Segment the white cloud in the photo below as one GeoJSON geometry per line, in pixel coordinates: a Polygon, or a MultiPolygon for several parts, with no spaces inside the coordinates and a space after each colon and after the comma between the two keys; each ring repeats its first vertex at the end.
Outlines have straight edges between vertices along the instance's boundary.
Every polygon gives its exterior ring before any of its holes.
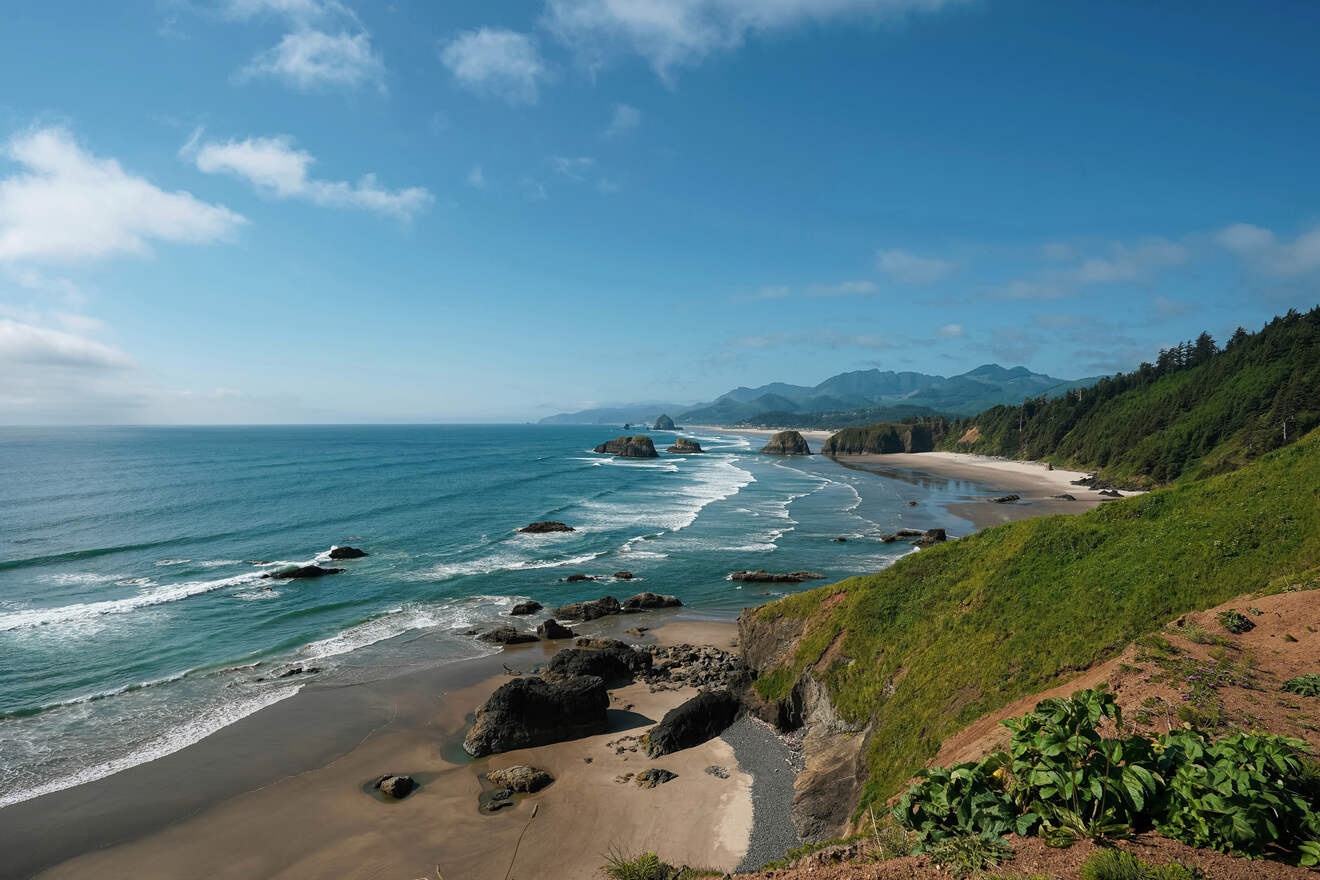
{"type": "Polygon", "coordinates": [[[1290,242],[1280,241],[1271,230],[1244,223],[1237,223],[1224,228],[1215,237],[1216,242],[1222,247],[1247,261],[1258,271],[1274,277],[1293,278],[1320,271],[1320,225],[1303,232],[1290,242]]]}
{"type": "Polygon", "coordinates": [[[269,75],[296,89],[308,91],[329,87],[357,88],[373,82],[384,91],[384,64],[372,49],[369,34],[364,31],[354,34],[343,32],[334,34],[312,28],[286,33],[277,45],[259,54],[237,74],[240,82],[269,75]]]}
{"type": "Polygon", "coordinates": [[[587,173],[595,164],[595,160],[590,157],[553,157],[551,161],[552,167],[560,174],[574,181],[582,181],[587,173]]]}
{"type": "Polygon", "coordinates": [[[673,71],[677,66],[698,64],[711,52],[736,48],[752,34],[838,19],[859,18],[898,19],[912,13],[934,11],[961,0],[548,0],[544,25],[594,67],[618,52],[633,52],[646,58],[662,79],[672,83],[673,71]]]}
{"type": "Polygon", "coordinates": [[[307,21],[323,17],[331,12],[345,10],[340,3],[324,3],[319,0],[228,0],[223,10],[233,18],[246,19],[267,14],[285,16],[296,21],[307,21]]]}
{"type": "Polygon", "coordinates": [[[37,326],[5,318],[0,318],[0,363],[102,369],[120,369],[132,366],[132,360],[120,350],[72,333],[37,326]]]}
{"type": "Polygon", "coordinates": [[[246,219],[221,205],[208,204],[183,191],[168,192],[124,170],[115,159],[99,159],[80,147],[69,132],[60,128],[44,128],[19,134],[5,144],[4,154],[26,170],[0,180],[0,263],[15,261],[40,262],[103,258],[123,253],[148,254],[151,242],[204,243],[228,238],[246,219]]]}
{"type": "Polygon", "coordinates": [[[1155,276],[1162,269],[1183,264],[1188,260],[1188,249],[1182,245],[1162,238],[1151,238],[1132,246],[1119,243],[1112,244],[1112,255],[1107,258],[1092,258],[1086,260],[1071,273],[1078,282],[1084,284],[1129,282],[1146,280],[1155,276]]]}
{"type": "Polygon", "coordinates": [[[513,104],[535,104],[539,98],[539,86],[548,79],[550,72],[531,35],[505,29],[481,28],[460,34],[440,49],[440,59],[460,84],[471,91],[497,96],[513,104]]]}
{"type": "Polygon", "coordinates": [[[876,283],[868,280],[857,280],[855,281],[847,281],[834,284],[814,284],[809,286],[806,291],[808,296],[817,297],[822,297],[856,295],[871,295],[880,292],[880,287],[876,283]]]}
{"type": "Polygon", "coordinates": [[[886,349],[895,347],[895,342],[882,334],[865,334],[844,333],[830,329],[816,328],[804,332],[792,333],[786,332],[774,333],[766,335],[741,337],[730,340],[730,344],[736,347],[756,349],[767,348],[811,346],[835,349],[842,348],[886,349]]]}
{"type": "Polygon", "coordinates": [[[481,165],[475,165],[471,170],[467,176],[466,181],[469,186],[480,189],[486,187],[486,182],[483,170],[481,165]]]}
{"type": "Polygon", "coordinates": [[[788,297],[791,292],[790,288],[785,285],[770,285],[761,287],[756,294],[756,298],[763,299],[776,299],[788,297]]]}
{"type": "Polygon", "coordinates": [[[957,268],[952,262],[936,258],[924,257],[902,250],[877,251],[876,262],[877,268],[900,282],[916,285],[928,285],[947,277],[957,268]]]}
{"type": "Polygon", "coordinates": [[[961,338],[965,336],[965,329],[963,325],[958,323],[949,323],[941,326],[938,330],[940,336],[946,338],[961,338]]]}
{"type": "Polygon", "coordinates": [[[307,174],[315,159],[308,152],[294,148],[292,137],[286,135],[269,138],[251,138],[218,143],[197,144],[195,138],[186,144],[180,155],[192,156],[198,169],[206,173],[227,173],[247,180],[260,191],[280,199],[301,199],[325,207],[364,209],[406,220],[433,203],[432,195],[422,186],[389,191],[378,184],[374,174],[366,174],[355,184],[314,179],[307,174]]]}
{"type": "Polygon", "coordinates": [[[609,127],[606,130],[605,135],[613,137],[628,133],[637,129],[640,125],[642,117],[641,111],[636,108],[626,104],[616,104],[609,127]]]}

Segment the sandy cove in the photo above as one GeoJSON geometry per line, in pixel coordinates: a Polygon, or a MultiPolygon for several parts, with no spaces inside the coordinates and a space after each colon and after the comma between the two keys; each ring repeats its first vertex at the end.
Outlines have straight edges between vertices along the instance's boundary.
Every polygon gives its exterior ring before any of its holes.
{"type": "MultiPolygon", "coordinates": [[[[436,675],[419,675],[393,690],[392,719],[333,761],[224,799],[136,839],[79,855],[40,874],[48,878],[178,878],[437,877],[499,880],[508,877],[578,880],[594,876],[611,848],[630,853],[661,847],[668,860],[732,871],[746,852],[753,828],[752,777],[738,767],[731,745],[720,739],[658,759],[608,746],[623,735],[638,735],[670,709],[697,693],[693,688],[652,693],[644,682],[612,690],[609,733],[471,761],[459,746],[472,711],[509,676],[503,673],[452,689],[433,689],[436,675]],[[522,763],[548,770],[557,780],[538,794],[520,795],[516,806],[488,816],[477,811],[482,772],[522,763]],[[413,774],[422,788],[402,801],[386,803],[368,792],[369,782],[383,773],[413,774]],[[679,775],[650,791],[616,778],[655,766],[679,775]],[[727,779],[704,772],[711,764],[728,769],[727,779]]],[[[693,643],[729,648],[737,630],[732,623],[670,622],[649,633],[661,644],[693,643]]],[[[570,642],[517,646],[479,662],[498,671],[501,665],[530,669],[570,642]]],[[[189,786],[187,748],[174,781],[177,786],[189,786]]],[[[131,785],[135,768],[112,777],[117,788],[131,785]]],[[[594,634],[615,628],[608,625],[583,627],[594,634]]]]}

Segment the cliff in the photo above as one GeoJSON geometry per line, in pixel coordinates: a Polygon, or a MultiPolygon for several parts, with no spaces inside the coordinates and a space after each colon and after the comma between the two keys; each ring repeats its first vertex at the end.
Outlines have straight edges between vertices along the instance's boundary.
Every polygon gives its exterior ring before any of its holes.
{"type": "Polygon", "coordinates": [[[759,451],[764,454],[797,455],[810,455],[811,452],[806,441],[799,432],[790,430],[777,433],[772,436],[768,444],[759,451]]]}
{"type": "Polygon", "coordinates": [[[633,458],[657,458],[658,454],[651,439],[645,435],[636,435],[631,437],[622,436],[601,444],[594,448],[593,452],[633,458]]]}
{"type": "Polygon", "coordinates": [[[826,455],[847,455],[927,452],[936,448],[932,430],[927,426],[896,423],[878,423],[869,426],[845,428],[827,439],[820,452],[826,455]]]}

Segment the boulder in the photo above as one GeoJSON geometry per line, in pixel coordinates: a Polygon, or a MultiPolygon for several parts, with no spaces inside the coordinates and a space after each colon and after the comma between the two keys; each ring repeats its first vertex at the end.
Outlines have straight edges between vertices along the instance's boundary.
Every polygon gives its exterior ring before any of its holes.
{"type": "Polygon", "coordinates": [[[896,537],[900,538],[917,537],[924,535],[924,531],[922,530],[907,528],[901,528],[894,533],[896,537]]]}
{"type": "Polygon", "coordinates": [[[760,583],[800,583],[806,580],[827,578],[824,575],[808,571],[800,571],[785,573],[770,573],[762,569],[751,571],[740,571],[729,574],[729,579],[736,581],[760,583]]]}
{"type": "Polygon", "coordinates": [[[626,599],[622,604],[622,610],[626,613],[660,608],[681,606],[682,602],[675,596],[662,595],[651,592],[642,592],[626,599]]]}
{"type": "Polygon", "coordinates": [[[689,454],[703,453],[703,450],[698,442],[687,438],[677,438],[671,446],[666,450],[668,453],[689,454]]]}
{"type": "Polygon", "coordinates": [[[617,571],[611,576],[618,580],[632,580],[635,576],[631,571],[617,571]]]}
{"type": "Polygon", "coordinates": [[[549,663],[545,674],[548,679],[556,680],[587,676],[595,676],[608,681],[631,680],[634,676],[648,672],[652,664],[652,657],[649,653],[637,650],[617,639],[596,639],[580,638],[576,647],[564,649],[556,653],[549,663]]]}
{"type": "Polygon", "coordinates": [[[1118,498],[1122,497],[1121,493],[1113,489],[1101,489],[1098,494],[1102,496],[1113,498],[1118,498]]]}
{"type": "Polygon", "coordinates": [[[645,435],[636,435],[631,437],[622,436],[606,442],[595,447],[593,451],[597,453],[609,454],[621,457],[636,458],[657,458],[658,454],[651,439],[645,435]]]}
{"type": "Polygon", "coordinates": [[[841,537],[836,537],[831,539],[832,542],[837,543],[846,543],[848,538],[840,536],[841,537]]]}
{"type": "Polygon", "coordinates": [[[534,676],[515,678],[501,685],[477,711],[475,721],[464,740],[464,751],[475,757],[522,748],[533,747],[605,732],[607,727],[608,694],[603,680],[596,676],[581,676],[553,682],[534,676]]]}
{"type": "Polygon", "coordinates": [[[262,574],[262,579],[306,579],[341,573],[345,570],[341,568],[325,568],[315,565],[311,565],[262,574]]]}
{"type": "Polygon", "coordinates": [[[510,612],[511,615],[517,616],[528,615],[540,610],[543,608],[542,604],[533,600],[521,602],[514,605],[510,612]]]}
{"type": "Polygon", "coordinates": [[[914,507],[918,506],[918,502],[914,500],[909,500],[906,504],[910,507],[914,507]]]}
{"type": "Polygon", "coordinates": [[[721,689],[703,692],[667,712],[659,723],[653,727],[646,737],[646,750],[649,757],[658,757],[698,745],[718,736],[737,719],[741,708],[739,700],[728,690],[721,689]]]}
{"type": "Polygon", "coordinates": [[[653,429],[658,431],[663,430],[668,431],[672,431],[676,429],[674,421],[666,414],[662,414],[655,422],[653,429]]]}
{"type": "Polygon", "coordinates": [[[940,528],[926,530],[921,537],[914,541],[910,542],[913,546],[923,547],[946,541],[947,537],[945,529],[940,528]]]}
{"type": "Polygon", "coordinates": [[[1020,496],[1017,494],[1008,494],[989,499],[990,502],[999,504],[1014,503],[1020,500],[1020,496]]]}
{"type": "Polygon", "coordinates": [[[887,533],[879,536],[879,540],[884,543],[892,543],[898,540],[898,535],[894,533],[887,533]]]}
{"type": "Polygon", "coordinates": [[[1075,501],[1076,499],[1073,495],[1066,493],[1056,495],[1051,497],[1056,500],[1075,501]]]}
{"type": "Polygon", "coordinates": [[[588,621],[602,617],[621,613],[621,606],[617,599],[611,596],[606,596],[599,599],[565,605],[554,610],[553,615],[556,619],[588,621]]]}
{"type": "Polygon", "coordinates": [[[492,814],[503,808],[514,806],[513,791],[507,788],[497,788],[480,792],[478,796],[479,811],[485,813],[492,814]]]}
{"type": "Polygon", "coordinates": [[[542,639],[551,640],[570,638],[575,636],[574,631],[560,624],[554,618],[547,618],[544,622],[537,626],[536,634],[542,639]]]}
{"type": "Polygon", "coordinates": [[[511,626],[501,626],[481,634],[477,638],[482,641],[502,645],[538,642],[538,637],[533,634],[520,631],[511,626]]]}
{"type": "Polygon", "coordinates": [[[777,433],[773,435],[768,443],[759,451],[764,454],[797,455],[810,455],[811,451],[806,441],[798,431],[789,430],[777,433]]]}
{"type": "Polygon", "coordinates": [[[576,531],[576,529],[561,522],[555,521],[537,521],[517,530],[521,533],[528,533],[535,534],[557,532],[571,532],[576,531]]]}
{"type": "Polygon", "coordinates": [[[560,579],[561,581],[571,583],[583,582],[597,580],[596,576],[578,573],[578,574],[569,575],[565,578],[560,579]]]}
{"type": "Polygon", "coordinates": [[[414,778],[407,776],[385,775],[376,780],[373,787],[387,797],[395,799],[403,799],[417,787],[414,778]]]}
{"type": "Polygon", "coordinates": [[[520,793],[530,793],[538,791],[553,782],[554,778],[551,774],[544,770],[526,765],[515,765],[508,768],[490,771],[485,774],[488,781],[497,787],[520,793]]]}
{"type": "Polygon", "coordinates": [[[676,773],[660,768],[649,768],[649,769],[639,772],[634,779],[635,783],[640,787],[650,789],[678,777],[676,773]]]}
{"type": "Polygon", "coordinates": [[[356,548],[345,546],[336,546],[330,551],[329,558],[333,560],[354,559],[366,557],[368,555],[366,552],[356,548]]]}

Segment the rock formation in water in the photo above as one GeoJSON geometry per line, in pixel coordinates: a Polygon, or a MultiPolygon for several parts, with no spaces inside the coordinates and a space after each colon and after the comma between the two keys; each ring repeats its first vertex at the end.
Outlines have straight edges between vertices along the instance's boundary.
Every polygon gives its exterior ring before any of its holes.
{"type": "Polygon", "coordinates": [[[540,521],[531,523],[528,525],[519,529],[518,532],[535,534],[555,532],[574,532],[575,528],[558,521],[540,521]]]}
{"type": "Polygon", "coordinates": [[[333,560],[354,559],[366,557],[368,554],[360,549],[346,546],[337,546],[330,551],[329,558],[333,560]]]}
{"type": "Polygon", "coordinates": [[[666,450],[668,453],[689,454],[703,453],[703,450],[698,442],[690,439],[679,437],[675,440],[673,445],[666,450]]]}
{"type": "Polygon", "coordinates": [[[806,441],[798,431],[791,430],[779,432],[773,435],[770,440],[759,452],[765,454],[794,455],[810,455],[811,451],[806,441]]]}
{"type": "Polygon", "coordinates": [[[799,571],[787,573],[771,573],[761,569],[749,571],[738,571],[729,575],[729,579],[736,581],[760,583],[798,583],[811,579],[825,579],[825,575],[808,571],[799,571]]]}
{"type": "Polygon", "coordinates": [[[676,429],[674,421],[666,414],[662,414],[656,421],[653,428],[655,430],[661,430],[672,431],[676,429]]]}
{"type": "Polygon", "coordinates": [[[345,570],[341,568],[325,568],[315,565],[310,565],[279,571],[266,573],[260,576],[264,579],[306,579],[341,573],[345,570]]]}
{"type": "Polygon", "coordinates": [[[630,458],[658,458],[652,439],[645,435],[635,435],[630,437],[626,436],[619,437],[601,444],[594,448],[594,452],[630,458]]]}
{"type": "Polygon", "coordinates": [[[930,427],[897,423],[879,423],[867,426],[846,428],[830,436],[821,448],[822,454],[832,455],[882,454],[928,452],[934,449],[934,438],[930,427]]]}
{"type": "Polygon", "coordinates": [[[528,615],[540,610],[543,608],[542,604],[534,600],[528,600],[514,605],[509,614],[516,616],[528,615]]]}

